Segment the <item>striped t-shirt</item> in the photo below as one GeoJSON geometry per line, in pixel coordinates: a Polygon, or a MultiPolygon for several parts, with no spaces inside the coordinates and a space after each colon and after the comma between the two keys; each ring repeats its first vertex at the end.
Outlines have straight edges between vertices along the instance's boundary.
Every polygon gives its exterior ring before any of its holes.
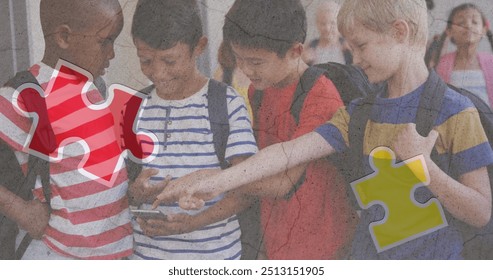
{"type": "MultiPolygon", "coordinates": [[[[439,133],[435,146],[438,153],[437,162],[441,169],[456,179],[461,175],[493,163],[493,153],[488,142],[476,109],[469,99],[448,88],[445,94],[441,109],[433,128],[439,133]]],[[[382,206],[373,206],[363,211],[353,241],[351,257],[357,259],[452,259],[459,258],[463,245],[461,234],[454,225],[454,219],[447,213],[449,226],[412,240],[393,248],[378,253],[372,240],[369,228],[370,223],[382,220],[386,214],[382,206]]],[[[393,144],[395,138],[408,123],[415,123],[418,105],[424,87],[423,85],[414,91],[398,98],[383,98],[384,93],[379,94],[375,101],[365,130],[362,161],[367,175],[373,172],[369,162],[369,154],[375,148],[381,146],[389,147],[394,151],[393,144]]],[[[341,108],[328,123],[318,128],[317,132],[338,152],[348,149],[348,133],[349,121],[355,109],[359,107],[362,99],[354,100],[347,108],[341,108]]],[[[416,188],[415,199],[423,204],[434,196],[428,188],[416,188]]]]}
{"type": "MultiPolygon", "coordinates": [[[[139,129],[144,129],[150,131],[156,135],[159,142],[159,150],[154,160],[143,167],[159,169],[159,174],[151,178],[151,182],[159,182],[169,175],[174,179],[181,177],[195,171],[205,169],[216,169],[220,166],[214,147],[208,112],[208,82],[201,90],[186,99],[180,100],[165,100],[157,96],[155,89],[150,95],[139,120],[139,129]]],[[[170,236],[150,237],[144,235],[137,223],[134,224],[136,246],[133,259],[239,259],[241,253],[240,230],[237,217],[233,216],[222,221],[207,226],[194,232],[170,236]]],[[[227,95],[227,101],[230,129],[226,150],[226,159],[242,156],[249,156],[257,152],[257,148],[244,100],[235,90],[228,86],[227,95]]],[[[185,211],[175,205],[162,205],[158,208],[164,213],[181,213],[185,212],[192,215],[198,213],[198,211],[185,211]]],[[[206,202],[206,207],[199,211],[203,211],[221,199],[217,198],[211,201],[206,202]]],[[[150,205],[144,204],[140,208],[150,208],[150,205]]]]}
{"type": "MultiPolygon", "coordinates": [[[[127,173],[124,165],[115,171],[116,180],[110,185],[100,183],[82,174],[79,170],[79,165],[86,155],[84,148],[80,143],[74,143],[64,146],[61,160],[50,162],[51,204],[52,212],[43,240],[49,248],[64,256],[80,259],[114,259],[126,257],[132,253],[132,231],[127,196],[127,173]]],[[[73,122],[79,112],[69,112],[55,109],[56,105],[60,108],[67,108],[64,102],[72,102],[60,95],[57,100],[52,98],[46,101],[48,112],[55,134],[66,132],[79,125],[89,122],[99,122],[98,130],[93,131],[93,135],[103,147],[112,147],[105,151],[113,151],[120,149],[114,131],[114,122],[102,122],[98,120],[108,120],[112,116],[109,109],[105,109],[93,114],[84,114],[84,118],[78,118],[79,122],[73,122]],[[53,115],[57,115],[57,121],[52,120],[53,115]]],[[[0,89],[0,137],[13,148],[22,167],[26,172],[28,155],[25,151],[25,146],[32,124],[31,119],[17,112],[13,105],[14,89],[5,87],[0,89]]],[[[30,70],[45,91],[53,74],[54,69],[42,63],[33,66],[30,70]]],[[[90,87],[87,93],[88,99],[92,102],[102,101],[102,97],[94,87],[90,87]]],[[[44,198],[39,181],[33,194],[40,200],[44,198]]],[[[101,164],[110,159],[103,154],[99,159],[101,164]]],[[[24,100],[16,100],[21,105],[24,100]]]]}

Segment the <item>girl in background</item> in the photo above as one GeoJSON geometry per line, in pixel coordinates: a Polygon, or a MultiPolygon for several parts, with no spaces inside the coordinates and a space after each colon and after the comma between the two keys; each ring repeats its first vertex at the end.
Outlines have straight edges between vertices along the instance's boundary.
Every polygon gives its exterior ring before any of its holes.
{"type": "Polygon", "coordinates": [[[437,54],[434,59],[437,72],[446,82],[455,86],[469,90],[481,98],[491,107],[493,107],[493,55],[489,53],[478,52],[478,47],[482,38],[486,35],[493,50],[493,35],[489,28],[489,23],[484,15],[476,5],[470,3],[466,3],[455,7],[450,14],[447,24],[446,30],[442,36],[439,45],[437,54]],[[440,57],[439,56],[447,37],[456,45],[457,50],[440,57]]]}

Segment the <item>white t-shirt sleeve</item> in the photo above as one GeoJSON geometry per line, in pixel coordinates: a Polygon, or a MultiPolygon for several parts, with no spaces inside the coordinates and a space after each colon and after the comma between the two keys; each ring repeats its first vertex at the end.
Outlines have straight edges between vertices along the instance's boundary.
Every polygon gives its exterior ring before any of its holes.
{"type": "Polygon", "coordinates": [[[230,128],[230,133],[227,144],[226,151],[226,159],[230,159],[239,156],[250,156],[254,154],[258,151],[257,145],[253,133],[252,125],[244,99],[232,88],[228,87],[227,93],[228,113],[230,128]]]}

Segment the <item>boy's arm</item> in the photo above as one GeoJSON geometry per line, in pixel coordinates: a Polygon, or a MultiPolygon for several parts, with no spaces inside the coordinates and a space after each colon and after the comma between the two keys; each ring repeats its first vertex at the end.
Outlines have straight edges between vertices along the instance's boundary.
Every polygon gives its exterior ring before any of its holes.
{"type": "Polygon", "coordinates": [[[443,171],[431,160],[430,155],[438,136],[437,132],[432,130],[427,137],[422,137],[417,133],[415,124],[408,124],[399,135],[394,143],[397,156],[402,159],[407,159],[420,154],[424,156],[430,177],[430,183],[428,187],[447,210],[455,217],[473,226],[480,227],[484,226],[490,220],[492,203],[490,183],[486,167],[479,168],[464,174],[456,181],[443,171]]]}
{"type": "Polygon", "coordinates": [[[437,197],[446,209],[456,218],[476,227],[481,227],[487,224],[490,220],[492,203],[491,198],[490,183],[486,167],[481,168],[464,174],[460,176],[459,181],[454,180],[439,168],[428,156],[426,161],[431,179],[429,188],[437,197]]]}
{"type": "Polygon", "coordinates": [[[199,201],[195,200],[190,200],[190,196],[197,196],[205,200],[210,199],[220,194],[268,177],[272,176],[290,169],[301,164],[332,154],[335,150],[321,135],[315,132],[312,132],[287,142],[280,143],[267,147],[248,159],[239,164],[213,175],[201,173],[193,173],[174,181],[159,195],[154,203],[155,208],[162,201],[174,201],[180,198],[180,206],[187,208],[196,208],[201,205],[194,205],[199,201]]]}
{"type": "Polygon", "coordinates": [[[190,215],[183,213],[171,215],[168,215],[166,220],[148,219],[149,220],[139,219],[137,221],[145,234],[149,236],[164,236],[180,234],[192,232],[211,224],[219,222],[228,218],[244,210],[251,205],[254,200],[254,197],[245,196],[237,192],[228,192],[221,201],[218,202],[206,210],[195,215],[190,215]]]}
{"type": "Polygon", "coordinates": [[[252,183],[243,187],[237,191],[239,191],[247,195],[251,195],[263,197],[278,198],[284,197],[292,190],[294,185],[299,181],[306,169],[309,163],[304,163],[295,167],[280,173],[252,183]]]}
{"type": "Polygon", "coordinates": [[[37,200],[26,201],[19,197],[2,186],[0,186],[0,212],[2,213],[11,220],[16,222],[19,227],[27,231],[32,238],[39,239],[42,237],[48,224],[50,215],[48,205],[37,200]]]}
{"type": "MultiPolygon", "coordinates": [[[[168,216],[167,220],[155,220],[151,219],[147,220],[139,219],[139,223],[143,231],[150,236],[160,236],[180,234],[194,231],[209,225],[226,219],[248,208],[254,202],[254,197],[243,194],[234,190],[227,193],[224,198],[209,208],[195,215],[181,214],[168,216]]],[[[247,157],[237,157],[230,160],[233,166],[245,160],[247,157]]],[[[210,172],[210,174],[216,173],[220,170],[215,170],[210,172]]]]}

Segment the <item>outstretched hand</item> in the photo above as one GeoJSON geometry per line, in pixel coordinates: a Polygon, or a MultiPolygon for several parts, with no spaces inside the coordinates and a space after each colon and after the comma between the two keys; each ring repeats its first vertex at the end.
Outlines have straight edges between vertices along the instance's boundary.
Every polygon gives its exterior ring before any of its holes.
{"type": "Polygon", "coordinates": [[[209,169],[207,170],[200,170],[170,182],[166,188],[157,196],[153,204],[153,208],[155,208],[161,203],[166,203],[174,201],[178,201],[181,208],[186,209],[199,209],[203,207],[205,203],[203,202],[213,198],[222,193],[214,187],[216,187],[212,177],[220,171],[220,169],[209,169]]]}

